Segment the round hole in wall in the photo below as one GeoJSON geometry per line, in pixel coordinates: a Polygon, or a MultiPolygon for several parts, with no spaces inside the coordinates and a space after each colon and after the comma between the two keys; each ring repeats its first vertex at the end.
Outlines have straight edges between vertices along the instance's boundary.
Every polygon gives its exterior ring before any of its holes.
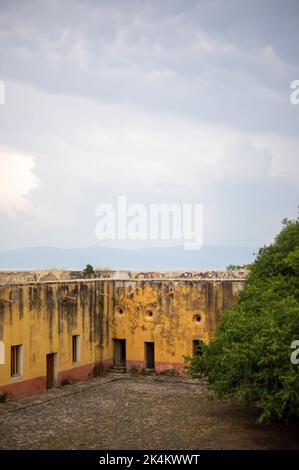
{"type": "Polygon", "coordinates": [[[201,317],[200,314],[196,314],[196,316],[195,314],[193,318],[195,322],[195,323],[199,323],[201,321],[201,317]]]}
{"type": "Polygon", "coordinates": [[[124,313],[124,309],[121,307],[117,307],[116,309],[116,313],[119,315],[123,315],[124,313]]]}
{"type": "Polygon", "coordinates": [[[145,317],[148,319],[152,319],[154,315],[153,311],[150,309],[148,309],[145,313],[145,317]]]}

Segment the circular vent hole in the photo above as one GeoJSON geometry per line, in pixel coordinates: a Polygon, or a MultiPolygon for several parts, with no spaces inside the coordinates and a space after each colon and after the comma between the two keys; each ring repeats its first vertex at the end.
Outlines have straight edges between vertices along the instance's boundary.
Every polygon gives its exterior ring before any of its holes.
{"type": "Polygon", "coordinates": [[[146,318],[150,319],[153,318],[154,313],[153,312],[152,310],[148,310],[145,312],[146,318]]]}

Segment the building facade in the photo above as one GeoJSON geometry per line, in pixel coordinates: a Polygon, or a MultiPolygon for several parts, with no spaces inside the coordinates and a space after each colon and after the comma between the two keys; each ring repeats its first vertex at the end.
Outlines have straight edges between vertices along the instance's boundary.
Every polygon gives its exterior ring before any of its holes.
{"type": "Polygon", "coordinates": [[[95,279],[83,279],[78,272],[42,273],[0,273],[0,393],[4,396],[15,398],[39,392],[52,387],[104,373],[108,368],[148,370],[181,373],[184,368],[184,356],[194,354],[199,341],[208,342],[212,335],[223,312],[235,302],[246,281],[246,272],[168,273],[108,272],[98,272],[95,279]]]}

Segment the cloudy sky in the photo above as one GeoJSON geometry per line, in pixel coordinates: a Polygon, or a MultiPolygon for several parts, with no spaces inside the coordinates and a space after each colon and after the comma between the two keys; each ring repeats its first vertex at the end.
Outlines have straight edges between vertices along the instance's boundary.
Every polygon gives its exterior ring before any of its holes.
{"type": "Polygon", "coordinates": [[[284,216],[296,216],[299,199],[299,106],[290,103],[291,82],[299,78],[298,32],[299,28],[299,1],[155,0],[84,1],[75,0],[0,1],[0,79],[5,85],[5,104],[0,104],[0,249],[36,246],[82,247],[97,244],[95,208],[102,202],[115,202],[118,195],[127,195],[128,201],[148,204],[163,202],[176,203],[196,202],[204,205],[204,244],[212,245],[259,246],[272,240],[284,216]]]}

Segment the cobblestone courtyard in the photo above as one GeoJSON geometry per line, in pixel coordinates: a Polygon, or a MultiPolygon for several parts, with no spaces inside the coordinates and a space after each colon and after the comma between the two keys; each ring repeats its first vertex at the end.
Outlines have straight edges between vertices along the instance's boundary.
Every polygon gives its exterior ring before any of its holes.
{"type": "Polygon", "coordinates": [[[51,389],[46,393],[16,401],[11,401],[0,405],[0,449],[167,449],[177,450],[186,449],[299,449],[299,437],[295,430],[276,425],[259,427],[255,425],[256,412],[243,409],[231,403],[208,399],[205,386],[189,380],[183,380],[176,377],[148,376],[135,376],[127,374],[111,374],[104,378],[97,378],[56,389],[51,389]]]}

